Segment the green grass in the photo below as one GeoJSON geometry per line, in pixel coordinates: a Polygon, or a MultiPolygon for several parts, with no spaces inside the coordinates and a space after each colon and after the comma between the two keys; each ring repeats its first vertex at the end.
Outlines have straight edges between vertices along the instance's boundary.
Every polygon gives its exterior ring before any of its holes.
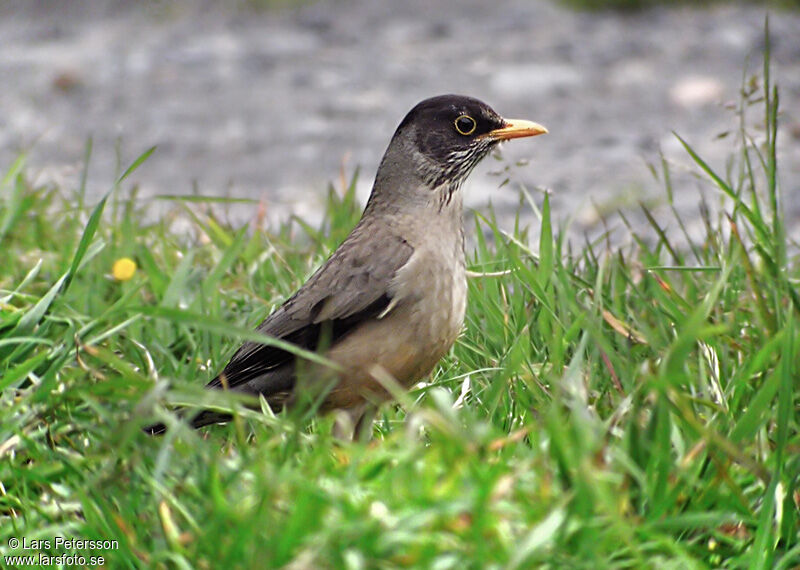
{"type": "MultiPolygon", "coordinates": [[[[352,188],[330,192],[325,224],[315,229],[296,219],[276,228],[230,228],[195,201],[175,199],[169,215],[149,220],[123,174],[99,204],[86,205],[83,190],[31,186],[22,157],[6,171],[0,195],[0,554],[46,553],[104,557],[108,568],[793,568],[800,564],[800,434],[800,313],[798,248],[785,235],[779,202],[775,145],[778,99],[767,73],[761,91],[746,93],[740,108],[742,117],[760,96],[766,140],[758,143],[742,128],[725,173],[717,173],[686,145],[708,190],[720,194],[720,215],[704,214],[706,233],[700,240],[681,235],[682,219],[655,221],[628,250],[608,250],[601,240],[573,251],[551,218],[548,200],[523,194],[524,206],[537,212],[540,248],[531,252],[526,229],[500,226],[491,216],[476,219],[477,247],[468,254],[472,271],[508,273],[471,279],[465,333],[425,386],[415,390],[398,406],[384,406],[370,445],[334,442],[329,418],[311,420],[247,410],[231,398],[201,390],[250,330],[302,282],[347,233],[361,213],[352,188]],[[169,405],[203,403],[236,410],[234,423],[193,432],[179,424],[169,405]],[[115,549],[56,548],[57,537],[117,540],[115,549]],[[135,259],[140,269],[130,281],[114,280],[111,265],[123,256],[135,259]],[[167,421],[173,428],[162,439],[145,436],[140,428],[153,421],[167,421]],[[9,546],[11,538],[51,541],[27,551],[9,546]]],[[[668,198],[673,194],[666,162],[659,175],[668,198]]]]}

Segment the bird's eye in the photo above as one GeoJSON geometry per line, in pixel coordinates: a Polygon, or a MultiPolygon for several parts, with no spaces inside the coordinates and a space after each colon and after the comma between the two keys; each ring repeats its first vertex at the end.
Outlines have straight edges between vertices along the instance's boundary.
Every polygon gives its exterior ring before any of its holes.
{"type": "Polygon", "coordinates": [[[454,122],[456,130],[463,135],[469,135],[473,133],[476,129],[477,125],[475,120],[471,117],[467,115],[461,115],[454,122]]]}

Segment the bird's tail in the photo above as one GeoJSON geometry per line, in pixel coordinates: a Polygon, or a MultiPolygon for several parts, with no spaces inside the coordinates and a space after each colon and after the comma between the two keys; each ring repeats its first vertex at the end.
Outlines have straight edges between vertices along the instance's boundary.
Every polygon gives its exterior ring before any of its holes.
{"type": "Polygon", "coordinates": [[[162,423],[155,423],[157,424],[152,424],[143,428],[143,431],[149,435],[155,436],[158,435],[163,435],[166,431],[166,425],[162,423]]]}
{"type": "MultiPolygon", "coordinates": [[[[290,402],[294,385],[294,375],[293,368],[287,366],[271,372],[263,377],[265,384],[258,384],[257,378],[230,390],[239,394],[248,394],[252,396],[266,395],[268,404],[274,413],[278,413],[290,402]]],[[[228,422],[232,419],[231,414],[212,410],[204,410],[192,412],[178,409],[176,413],[183,418],[191,418],[189,422],[191,427],[195,429],[209,425],[228,422]]],[[[229,390],[227,383],[222,373],[206,385],[206,388],[217,390],[229,390]]],[[[167,430],[166,424],[156,423],[145,427],[143,431],[148,434],[156,436],[164,434],[167,430]]],[[[255,402],[251,407],[255,409],[259,409],[255,402]]]]}
{"type": "MultiPolygon", "coordinates": [[[[232,416],[230,414],[209,410],[204,410],[195,415],[190,422],[192,428],[197,429],[209,425],[219,423],[224,423],[230,421],[232,416]]],[[[162,435],[168,431],[166,425],[162,423],[157,423],[145,427],[143,430],[147,434],[155,436],[162,435]]]]}

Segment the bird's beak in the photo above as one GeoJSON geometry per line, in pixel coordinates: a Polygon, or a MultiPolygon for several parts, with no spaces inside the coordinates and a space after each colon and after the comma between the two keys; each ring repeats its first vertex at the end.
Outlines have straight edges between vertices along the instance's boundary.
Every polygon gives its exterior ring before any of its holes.
{"type": "Polygon", "coordinates": [[[505,126],[488,132],[484,136],[498,141],[502,141],[517,138],[536,136],[542,134],[547,134],[548,130],[543,126],[534,122],[520,119],[504,119],[505,126]]]}

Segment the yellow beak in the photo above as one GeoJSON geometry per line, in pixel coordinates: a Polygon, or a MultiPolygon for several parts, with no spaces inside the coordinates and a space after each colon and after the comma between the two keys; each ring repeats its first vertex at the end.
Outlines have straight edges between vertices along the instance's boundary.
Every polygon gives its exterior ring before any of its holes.
{"type": "Polygon", "coordinates": [[[482,136],[491,138],[500,141],[518,138],[535,136],[548,133],[547,128],[534,122],[520,119],[504,119],[505,123],[504,127],[490,131],[482,136]]]}

